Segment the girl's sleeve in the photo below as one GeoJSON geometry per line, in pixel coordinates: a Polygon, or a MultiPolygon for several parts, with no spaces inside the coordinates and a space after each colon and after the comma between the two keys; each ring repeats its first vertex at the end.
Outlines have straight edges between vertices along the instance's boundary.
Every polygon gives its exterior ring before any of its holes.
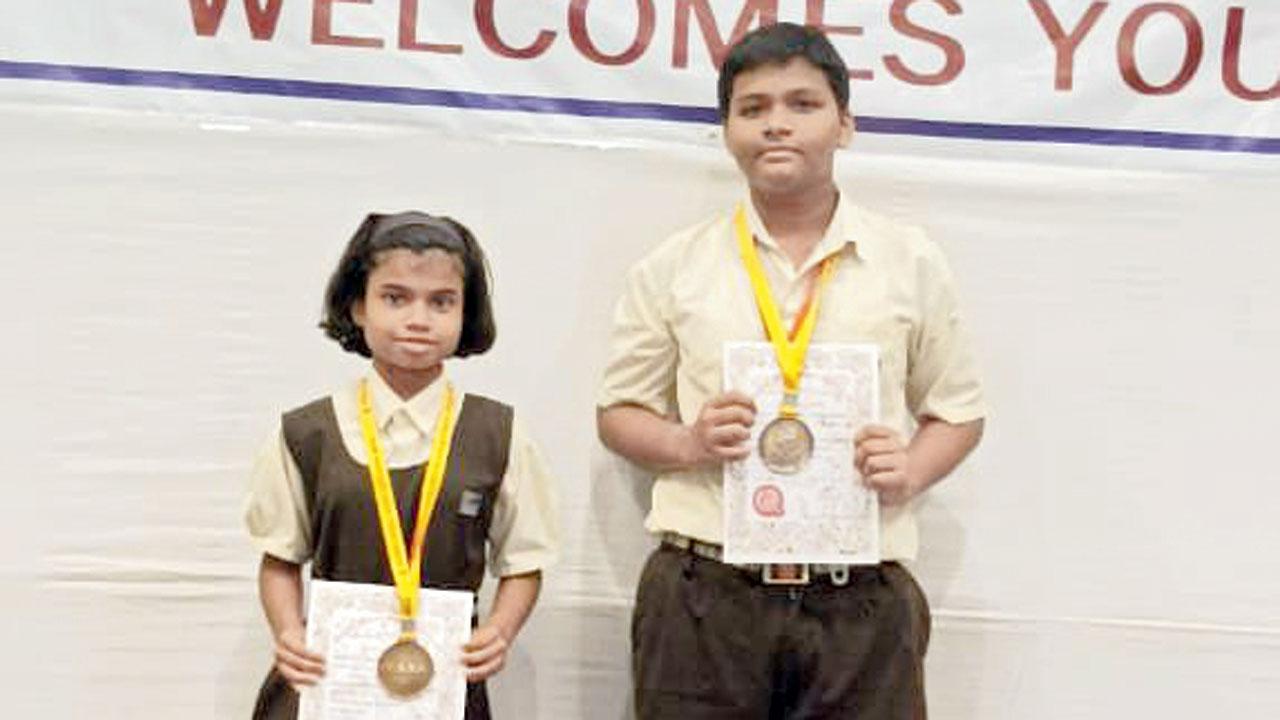
{"type": "Polygon", "coordinates": [[[245,522],[252,541],[261,552],[285,561],[301,564],[310,558],[311,551],[310,530],[299,470],[284,441],[282,429],[277,427],[257,453],[249,479],[249,489],[245,512],[245,522]]]}
{"type": "Polygon", "coordinates": [[[555,482],[539,450],[526,433],[517,416],[514,420],[506,473],[500,486],[489,531],[491,547],[490,568],[493,576],[504,577],[542,570],[552,564],[558,555],[560,538],[555,482]]]}

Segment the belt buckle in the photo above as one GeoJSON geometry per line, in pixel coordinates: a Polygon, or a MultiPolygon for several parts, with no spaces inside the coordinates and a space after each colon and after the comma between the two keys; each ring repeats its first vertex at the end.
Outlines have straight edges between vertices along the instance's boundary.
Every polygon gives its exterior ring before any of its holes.
{"type": "Polygon", "coordinates": [[[842,587],[848,585],[850,578],[850,567],[846,564],[840,564],[831,567],[829,572],[831,584],[836,587],[842,587]]]}
{"type": "Polygon", "coordinates": [[[761,572],[761,583],[768,585],[774,585],[797,586],[810,584],[810,570],[808,564],[785,563],[786,564],[770,563],[764,565],[761,572]]]}

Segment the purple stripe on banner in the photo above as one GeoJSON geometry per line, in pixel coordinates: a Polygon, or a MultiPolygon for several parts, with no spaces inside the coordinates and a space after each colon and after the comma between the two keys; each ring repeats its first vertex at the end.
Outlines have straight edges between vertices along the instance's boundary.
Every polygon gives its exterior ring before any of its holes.
{"type": "MultiPolygon", "coordinates": [[[[719,119],[716,108],[653,103],[480,93],[460,91],[196,73],[21,62],[0,60],[0,78],[178,89],[389,104],[572,115],[577,116],[657,120],[717,125],[719,119]]],[[[877,134],[981,140],[1136,147],[1280,155],[1280,138],[1115,129],[996,124],[859,116],[858,131],[877,134]]]]}
{"type": "Polygon", "coordinates": [[[859,132],[971,139],[1135,147],[1271,154],[1280,154],[1280,138],[1095,128],[992,124],[858,116],[859,132]]]}

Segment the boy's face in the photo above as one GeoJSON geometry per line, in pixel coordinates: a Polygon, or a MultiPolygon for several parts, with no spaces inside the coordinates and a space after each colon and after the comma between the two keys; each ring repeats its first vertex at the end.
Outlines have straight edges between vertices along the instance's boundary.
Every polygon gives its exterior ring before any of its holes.
{"type": "Polygon", "coordinates": [[[803,57],[795,57],[782,64],[768,64],[741,73],[734,80],[724,131],[725,143],[754,191],[770,194],[789,195],[809,191],[830,185],[833,175],[833,157],[836,149],[847,146],[854,133],[854,121],[845,109],[840,108],[823,72],[803,57]]]}
{"type": "Polygon", "coordinates": [[[459,259],[445,251],[432,249],[422,252],[398,248],[378,253],[368,279],[365,296],[352,305],[352,319],[362,330],[375,362],[385,369],[411,372],[434,371],[457,350],[463,322],[464,288],[459,259]]]}

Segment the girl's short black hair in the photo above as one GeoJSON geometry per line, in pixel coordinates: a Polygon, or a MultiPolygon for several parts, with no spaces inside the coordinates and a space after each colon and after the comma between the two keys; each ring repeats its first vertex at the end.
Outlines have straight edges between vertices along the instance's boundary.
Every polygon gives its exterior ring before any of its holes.
{"type": "Polygon", "coordinates": [[[364,298],[370,273],[375,267],[380,253],[395,249],[407,249],[418,253],[434,249],[449,253],[461,263],[463,279],[463,322],[456,357],[463,357],[488,351],[497,337],[489,289],[489,269],[483,252],[470,230],[451,218],[412,211],[393,214],[370,213],[352,237],[328,282],[320,328],[346,350],[368,358],[372,356],[361,329],[354,321],[351,311],[355,302],[364,298]]]}
{"type": "Polygon", "coordinates": [[[848,69],[841,56],[822,32],[814,28],[794,23],[782,22],[759,28],[747,34],[731,48],[721,67],[718,82],[718,106],[721,122],[728,118],[734,82],[738,75],[765,65],[786,63],[793,58],[801,57],[823,72],[841,110],[847,111],[850,95],[848,69]]]}

